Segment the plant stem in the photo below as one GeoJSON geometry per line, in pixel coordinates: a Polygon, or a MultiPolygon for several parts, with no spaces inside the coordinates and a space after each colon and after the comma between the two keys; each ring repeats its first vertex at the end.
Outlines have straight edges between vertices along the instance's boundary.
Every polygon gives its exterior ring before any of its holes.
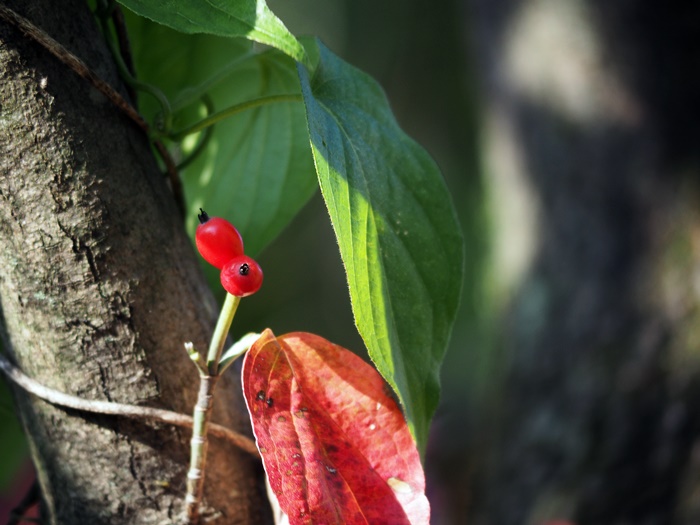
{"type": "Polygon", "coordinates": [[[210,376],[217,376],[219,362],[230,326],[239,304],[241,298],[227,293],[225,301],[222,307],[208,351],[207,358],[207,366],[210,376]]]}
{"type": "Polygon", "coordinates": [[[193,125],[182,130],[171,133],[168,137],[175,141],[180,141],[190,134],[196,133],[224,119],[250,109],[274,103],[283,102],[300,102],[303,97],[299,94],[285,94],[281,95],[273,95],[248,101],[232,106],[205,118],[193,125]]]}
{"type": "Polygon", "coordinates": [[[198,396],[193,415],[193,429],[191,443],[190,467],[187,476],[187,492],[185,501],[188,523],[197,524],[199,517],[199,511],[203,494],[207,448],[208,444],[207,435],[213,401],[214,389],[218,380],[219,362],[230,326],[240,301],[240,297],[227,294],[214,331],[207,355],[207,366],[206,371],[200,372],[200,385],[198,396]]]}
{"type": "MultiPolygon", "coordinates": [[[[179,163],[177,167],[178,171],[181,171],[197,158],[205,149],[209,142],[213,133],[214,127],[210,126],[204,130],[203,135],[194,149],[188,156],[179,163]]],[[[205,107],[207,112],[207,116],[214,114],[214,107],[213,102],[210,96],[205,94],[200,98],[205,107]]]]}
{"type": "Polygon", "coordinates": [[[168,132],[172,123],[172,113],[169,101],[162,91],[154,86],[140,81],[135,78],[122,56],[117,42],[115,42],[108,24],[108,18],[112,16],[113,9],[104,6],[102,15],[99,16],[106,43],[109,47],[121,76],[128,86],[134,89],[148,93],[154,97],[159,103],[163,117],[162,131],[168,132]]]}
{"type": "Polygon", "coordinates": [[[187,477],[187,492],[185,501],[186,505],[187,516],[189,523],[196,524],[199,517],[199,511],[203,493],[204,480],[208,443],[207,434],[208,426],[211,416],[211,410],[213,403],[213,391],[218,379],[218,376],[200,376],[200,385],[197,403],[194,408],[193,421],[193,431],[191,441],[191,450],[190,465],[187,477]]]}

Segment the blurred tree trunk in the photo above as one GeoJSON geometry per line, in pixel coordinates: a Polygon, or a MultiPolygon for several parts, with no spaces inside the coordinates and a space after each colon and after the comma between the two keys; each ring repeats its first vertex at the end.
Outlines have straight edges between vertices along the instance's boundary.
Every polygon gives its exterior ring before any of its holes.
{"type": "Polygon", "coordinates": [[[488,499],[478,503],[473,524],[535,524],[559,517],[580,524],[688,524],[700,522],[700,439],[700,179],[700,5],[696,2],[617,2],[570,0],[471,0],[483,90],[487,168],[498,236],[495,246],[495,275],[509,309],[503,338],[508,372],[502,387],[499,433],[490,451],[488,499]]]}
{"type": "MultiPolygon", "coordinates": [[[[206,348],[217,314],[170,192],[153,159],[146,136],[100,94],[17,29],[0,20],[0,331],[6,351],[22,370],[45,385],[84,398],[160,407],[190,414],[196,398],[197,372],[182,348],[185,341],[193,341],[198,348],[206,348]]],[[[173,523],[182,511],[190,434],[167,426],[68,412],[54,407],[15,389],[18,410],[28,437],[41,488],[47,524],[106,524],[173,523]]],[[[242,452],[212,441],[205,493],[209,523],[262,523],[270,516],[258,485],[260,466],[242,452]]],[[[57,39],[113,86],[121,83],[84,0],[34,2],[11,1],[6,4],[57,39]]],[[[243,407],[238,380],[231,373],[220,381],[214,419],[231,428],[246,432],[250,425],[243,407]]]]}

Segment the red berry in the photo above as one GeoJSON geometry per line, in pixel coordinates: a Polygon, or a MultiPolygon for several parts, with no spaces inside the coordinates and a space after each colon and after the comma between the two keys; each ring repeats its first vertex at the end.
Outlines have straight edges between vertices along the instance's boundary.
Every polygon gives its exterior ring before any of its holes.
{"type": "Polygon", "coordinates": [[[231,259],[244,253],[242,237],[234,226],[229,222],[223,218],[215,217],[210,218],[205,211],[200,208],[201,213],[198,216],[200,223],[197,227],[195,237],[196,245],[199,252],[204,259],[220,270],[231,259]]]}
{"type": "Polygon", "coordinates": [[[261,286],[263,279],[263,273],[257,262],[253,259],[243,254],[232,259],[223,267],[220,277],[222,285],[227,292],[238,297],[243,297],[254,294],[261,286]]]}

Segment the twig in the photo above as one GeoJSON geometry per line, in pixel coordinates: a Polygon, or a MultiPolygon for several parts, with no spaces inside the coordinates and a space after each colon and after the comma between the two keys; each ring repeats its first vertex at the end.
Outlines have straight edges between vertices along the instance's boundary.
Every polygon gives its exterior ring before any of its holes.
{"type": "MultiPolygon", "coordinates": [[[[98,76],[82,61],[49,35],[26,19],[4,5],[0,5],[0,17],[15,26],[32,39],[42,46],[81,77],[86,80],[145,132],[148,137],[150,129],[148,124],[134,108],[113,88],[98,76]]],[[[167,169],[177,204],[184,217],[185,211],[182,187],[174,162],[163,144],[156,139],[154,143],[167,169]]]]}
{"type": "MultiPolygon", "coordinates": [[[[121,416],[136,419],[157,421],[176,426],[191,429],[193,425],[193,419],[189,416],[161,409],[101,401],[87,400],[51,389],[28,377],[12,364],[4,355],[0,353],[0,370],[14,383],[30,393],[54,405],[92,413],[121,416]]],[[[229,442],[244,451],[256,457],[260,457],[256,445],[250,438],[217,424],[211,423],[208,428],[211,435],[229,442]]]]}
{"type": "Polygon", "coordinates": [[[194,408],[193,429],[190,450],[190,465],[187,475],[187,489],[185,504],[189,523],[194,524],[198,523],[201,502],[203,493],[208,444],[208,433],[211,429],[210,417],[214,399],[213,392],[218,379],[218,376],[201,375],[200,380],[200,385],[196,404],[194,408]]]}
{"type": "Polygon", "coordinates": [[[210,420],[214,397],[214,390],[220,375],[220,361],[227,335],[241,298],[227,293],[208,351],[205,365],[200,370],[200,385],[197,402],[194,410],[190,465],[187,477],[187,493],[185,501],[188,523],[195,524],[199,521],[200,506],[202,501],[206,462],[207,444],[207,435],[211,430],[210,420]]]}

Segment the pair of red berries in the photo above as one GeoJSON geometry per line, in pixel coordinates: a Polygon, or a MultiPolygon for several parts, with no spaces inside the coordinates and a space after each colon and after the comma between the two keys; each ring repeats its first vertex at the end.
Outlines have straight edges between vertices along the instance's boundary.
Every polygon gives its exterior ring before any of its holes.
{"type": "Polygon", "coordinates": [[[234,226],[225,219],[217,217],[210,218],[202,208],[198,217],[200,223],[197,227],[195,237],[197,249],[203,258],[221,271],[220,277],[222,285],[227,292],[238,297],[243,297],[256,293],[260,287],[263,279],[263,273],[257,262],[244,254],[242,237],[234,226]]]}

